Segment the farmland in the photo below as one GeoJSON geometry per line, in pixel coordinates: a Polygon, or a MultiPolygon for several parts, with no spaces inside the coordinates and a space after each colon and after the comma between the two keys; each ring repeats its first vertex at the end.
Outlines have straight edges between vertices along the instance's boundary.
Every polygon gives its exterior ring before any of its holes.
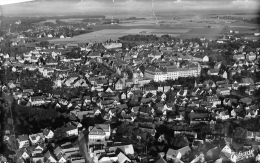
{"type": "Polygon", "coordinates": [[[100,42],[105,41],[110,39],[115,40],[116,40],[120,37],[131,34],[152,34],[157,35],[172,34],[175,36],[179,35],[180,34],[188,32],[190,30],[178,29],[167,29],[169,30],[161,29],[163,30],[157,29],[106,29],[98,31],[97,31],[90,33],[85,34],[73,37],[74,38],[59,39],[55,39],[49,40],[49,42],[54,43],[59,43],[59,44],[71,42],[78,43],[95,42],[93,41],[100,42]]]}
{"type": "MultiPolygon", "coordinates": [[[[132,34],[132,35],[139,34],[145,35],[150,34],[159,36],[168,34],[177,37],[184,39],[189,38],[204,37],[210,39],[215,39],[222,34],[222,31],[226,26],[228,30],[238,31],[243,34],[250,34],[254,33],[253,28],[260,28],[255,25],[249,24],[244,22],[233,20],[223,19],[209,18],[205,16],[191,15],[186,16],[164,17],[158,17],[158,23],[154,18],[148,17],[143,20],[120,20],[120,23],[116,25],[103,24],[99,24],[92,26],[88,26],[93,29],[94,32],[76,36],[72,38],[62,39],[54,39],[49,41],[52,43],[59,43],[61,44],[71,42],[78,43],[95,42],[93,41],[100,42],[105,41],[110,39],[115,40],[122,36],[132,34]]],[[[77,19],[73,20],[68,21],[81,21],[77,19]]]]}

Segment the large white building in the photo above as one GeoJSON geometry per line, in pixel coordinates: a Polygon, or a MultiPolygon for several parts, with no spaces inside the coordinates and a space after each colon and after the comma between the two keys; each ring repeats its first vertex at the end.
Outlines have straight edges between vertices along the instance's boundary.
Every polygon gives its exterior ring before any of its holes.
{"type": "Polygon", "coordinates": [[[199,76],[201,72],[201,67],[199,63],[193,63],[190,65],[185,67],[179,68],[179,65],[167,65],[163,67],[158,68],[151,66],[146,68],[145,71],[145,77],[155,81],[157,82],[160,81],[164,81],[168,79],[172,79],[175,80],[181,77],[199,76]]]}
{"type": "Polygon", "coordinates": [[[90,126],[89,129],[89,136],[88,134],[89,140],[90,142],[103,141],[104,141],[110,137],[111,133],[110,125],[108,124],[97,124],[94,126],[90,126]]]}

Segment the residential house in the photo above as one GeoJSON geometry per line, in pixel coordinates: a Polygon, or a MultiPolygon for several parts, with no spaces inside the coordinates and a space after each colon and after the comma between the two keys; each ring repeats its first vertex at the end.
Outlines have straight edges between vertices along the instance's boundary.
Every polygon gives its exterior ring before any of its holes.
{"type": "Polygon", "coordinates": [[[167,152],[166,155],[167,160],[170,160],[175,158],[179,159],[187,153],[191,151],[190,147],[188,146],[186,146],[182,148],[177,150],[174,150],[170,148],[167,152]]]}
{"type": "Polygon", "coordinates": [[[44,104],[46,101],[45,102],[46,98],[45,96],[32,96],[34,97],[30,97],[29,101],[31,104],[32,105],[37,105],[38,106],[44,104]]]}
{"type": "Polygon", "coordinates": [[[246,60],[250,61],[254,61],[257,57],[258,56],[254,53],[252,52],[248,54],[246,54],[246,60]]]}
{"type": "Polygon", "coordinates": [[[217,90],[217,94],[222,95],[230,95],[230,89],[228,88],[218,88],[217,90]]]}
{"type": "Polygon", "coordinates": [[[238,55],[234,55],[233,58],[233,59],[238,61],[239,60],[245,60],[245,55],[243,54],[236,54],[238,55]]]}
{"type": "Polygon", "coordinates": [[[221,104],[221,100],[216,96],[218,95],[215,95],[211,96],[207,96],[206,99],[207,102],[212,103],[212,106],[215,107],[220,104],[221,104]]]}
{"type": "Polygon", "coordinates": [[[66,160],[66,156],[64,156],[65,152],[62,150],[60,146],[56,147],[54,151],[54,155],[56,156],[58,163],[64,163],[68,160],[66,160]]]}
{"type": "Polygon", "coordinates": [[[51,154],[49,150],[45,153],[44,158],[50,163],[56,163],[57,161],[53,155],[51,154]]]}
{"type": "Polygon", "coordinates": [[[117,156],[118,158],[117,162],[120,163],[130,163],[131,161],[124,153],[120,152],[117,156]]]}
{"type": "Polygon", "coordinates": [[[256,132],[254,133],[255,139],[253,139],[257,142],[260,142],[260,132],[256,132]]]}
{"type": "Polygon", "coordinates": [[[156,163],[167,163],[166,159],[165,161],[161,156],[160,159],[155,162],[156,163]]]}
{"type": "Polygon", "coordinates": [[[226,120],[230,118],[228,111],[222,111],[219,113],[218,111],[217,114],[216,119],[226,120]]]}
{"type": "Polygon", "coordinates": [[[254,85],[254,82],[252,78],[242,78],[241,84],[240,82],[239,85],[245,86],[254,85]]]}
{"type": "Polygon", "coordinates": [[[121,79],[117,80],[117,82],[115,84],[115,90],[122,90],[124,87],[124,83],[122,79],[121,79]]]}
{"type": "Polygon", "coordinates": [[[44,133],[37,133],[39,134],[35,134],[29,135],[29,138],[32,145],[39,144],[45,142],[45,138],[43,134],[44,133]]]}
{"type": "Polygon", "coordinates": [[[30,146],[29,137],[28,135],[19,135],[17,139],[17,140],[19,147],[20,148],[24,148],[30,146]]]}
{"type": "MultiPolygon", "coordinates": [[[[36,156],[34,155],[41,154],[45,149],[45,144],[43,143],[41,144],[36,145],[35,148],[34,148],[31,150],[32,156],[36,156]]],[[[33,147],[35,146],[31,146],[32,147],[33,147]]]]}
{"type": "Polygon", "coordinates": [[[127,96],[123,91],[120,97],[122,97],[119,99],[123,100],[127,98],[127,96]]]}
{"type": "Polygon", "coordinates": [[[209,57],[207,55],[203,57],[202,60],[204,62],[209,62],[209,57]]]}
{"type": "Polygon", "coordinates": [[[212,75],[216,76],[219,75],[219,69],[209,69],[208,71],[208,75],[212,75]]]}
{"type": "Polygon", "coordinates": [[[66,130],[67,137],[73,136],[77,136],[78,134],[78,130],[77,126],[76,126],[71,123],[67,123],[65,126],[65,130],[66,130]]]}
{"type": "Polygon", "coordinates": [[[90,126],[89,129],[89,140],[93,142],[100,141],[98,140],[104,141],[105,139],[109,139],[110,135],[111,135],[111,131],[110,126],[109,124],[97,124],[94,126],[90,126]]]}

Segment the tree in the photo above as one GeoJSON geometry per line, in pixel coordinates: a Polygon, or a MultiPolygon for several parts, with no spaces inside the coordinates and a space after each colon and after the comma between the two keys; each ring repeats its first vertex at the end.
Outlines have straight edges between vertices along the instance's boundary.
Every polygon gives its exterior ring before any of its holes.
{"type": "Polygon", "coordinates": [[[61,140],[66,137],[66,133],[65,128],[62,127],[57,129],[54,131],[54,140],[59,141],[57,140],[61,140]]]}
{"type": "Polygon", "coordinates": [[[247,135],[247,130],[241,127],[237,127],[235,128],[234,137],[236,139],[246,139],[247,135]]]}
{"type": "Polygon", "coordinates": [[[179,149],[188,145],[189,145],[189,142],[186,136],[182,134],[180,134],[176,135],[170,142],[170,145],[174,147],[175,149],[179,149]]]}
{"type": "Polygon", "coordinates": [[[42,163],[42,160],[40,159],[35,162],[37,163],[42,163]]]}
{"type": "Polygon", "coordinates": [[[49,78],[44,78],[42,79],[41,79],[37,82],[35,86],[35,90],[37,91],[41,90],[39,91],[46,93],[51,93],[53,88],[52,88],[54,84],[52,80],[49,78]]]}

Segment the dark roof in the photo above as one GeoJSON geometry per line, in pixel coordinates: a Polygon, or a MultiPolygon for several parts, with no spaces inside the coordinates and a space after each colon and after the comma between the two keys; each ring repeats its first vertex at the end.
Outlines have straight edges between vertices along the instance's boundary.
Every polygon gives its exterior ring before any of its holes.
{"type": "Polygon", "coordinates": [[[18,138],[20,141],[25,141],[29,140],[29,136],[27,134],[25,135],[19,135],[18,138]]]}

